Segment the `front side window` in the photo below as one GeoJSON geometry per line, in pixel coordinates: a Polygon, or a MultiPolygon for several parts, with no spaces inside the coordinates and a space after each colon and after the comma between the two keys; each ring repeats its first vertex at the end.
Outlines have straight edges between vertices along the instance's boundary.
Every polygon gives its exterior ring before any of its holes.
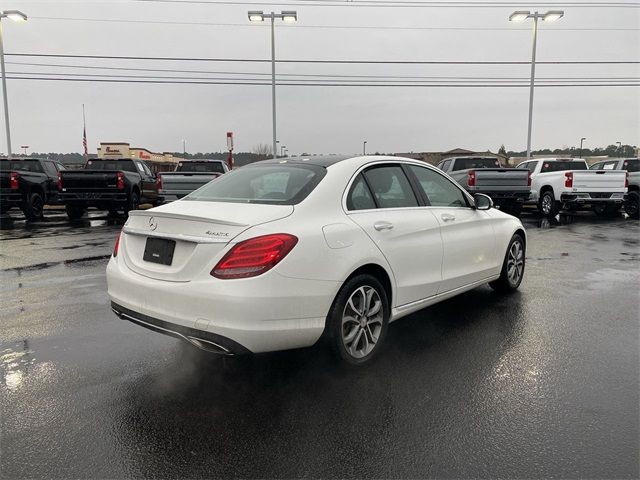
{"type": "Polygon", "coordinates": [[[414,207],[418,206],[418,202],[407,178],[402,169],[399,165],[380,166],[372,167],[365,171],[364,175],[379,208],[391,208],[414,207]]]}
{"type": "Polygon", "coordinates": [[[451,160],[447,160],[442,163],[441,169],[446,172],[448,169],[451,162],[451,160]]]}
{"type": "Polygon", "coordinates": [[[57,175],[57,171],[54,166],[52,162],[47,161],[43,161],[42,164],[46,173],[51,176],[55,176],[57,175]]]}
{"type": "Polygon", "coordinates": [[[376,208],[376,206],[371,193],[361,173],[359,174],[352,186],[347,198],[347,210],[363,210],[376,208]]]}
{"type": "Polygon", "coordinates": [[[604,162],[594,163],[590,168],[592,170],[598,170],[602,169],[604,162]]]}
{"type": "Polygon", "coordinates": [[[409,167],[416,177],[431,206],[450,207],[467,207],[468,205],[465,196],[459,188],[451,181],[438,173],[427,168],[414,165],[410,165],[409,167]]]}
{"type": "Polygon", "coordinates": [[[269,164],[243,167],[221,176],[186,196],[183,200],[192,201],[201,201],[287,205],[294,205],[304,200],[323,178],[326,172],[325,168],[314,165],[269,164]]]}

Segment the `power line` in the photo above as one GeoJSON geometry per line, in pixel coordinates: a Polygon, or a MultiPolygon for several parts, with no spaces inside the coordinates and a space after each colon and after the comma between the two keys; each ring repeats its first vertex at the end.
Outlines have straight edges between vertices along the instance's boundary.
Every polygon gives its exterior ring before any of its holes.
{"type": "MultiPolygon", "coordinates": [[[[205,85],[230,85],[271,86],[271,82],[258,81],[242,82],[235,81],[231,82],[227,81],[199,81],[173,80],[169,81],[161,80],[104,79],[66,78],[51,78],[16,76],[6,77],[13,80],[59,81],[72,82],[124,83],[153,84],[182,84],[205,85]]],[[[449,83],[431,84],[398,84],[388,83],[384,84],[368,83],[338,83],[319,82],[315,83],[289,83],[279,84],[282,86],[303,86],[326,87],[407,87],[412,88],[419,87],[424,88],[428,87],[435,88],[491,88],[528,87],[527,83],[517,84],[453,84],[449,83]]],[[[640,83],[563,83],[559,84],[539,84],[538,87],[613,87],[640,86],[640,83]]]]}
{"type": "MultiPolygon", "coordinates": [[[[77,58],[100,59],[127,60],[172,61],[211,62],[258,63],[268,63],[272,61],[268,59],[224,58],[182,57],[156,57],[134,56],[98,55],[74,54],[45,54],[23,53],[5,53],[5,56],[59,58],[77,58]]],[[[392,60],[314,60],[292,59],[276,59],[276,63],[300,63],[323,64],[391,64],[414,65],[529,65],[530,61],[414,61],[392,60]]],[[[537,61],[536,64],[541,65],[603,65],[626,64],[640,64],[640,61],[610,61],[537,61]]]]}
{"type": "MultiPolygon", "coordinates": [[[[311,29],[382,30],[431,31],[509,31],[530,33],[530,28],[518,27],[467,27],[459,26],[437,27],[393,26],[357,25],[316,25],[298,24],[292,25],[284,24],[283,28],[301,29],[311,29]]],[[[87,18],[53,17],[30,16],[29,19],[45,20],[111,23],[148,24],[171,25],[200,26],[245,27],[247,28],[268,27],[268,25],[258,25],[247,23],[229,23],[207,22],[179,21],[165,21],[147,20],[87,18]]],[[[584,27],[568,28],[562,27],[547,28],[545,31],[640,31],[638,28],[594,27],[590,28],[584,27]]]]}

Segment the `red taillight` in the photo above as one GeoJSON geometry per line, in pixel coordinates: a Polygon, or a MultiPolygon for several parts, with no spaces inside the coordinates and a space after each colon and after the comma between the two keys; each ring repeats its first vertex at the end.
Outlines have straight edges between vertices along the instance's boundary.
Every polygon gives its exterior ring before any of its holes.
{"type": "Polygon", "coordinates": [[[565,172],[565,187],[572,188],[573,186],[573,172],[565,172]]]}
{"type": "Polygon", "coordinates": [[[531,171],[529,171],[528,174],[528,186],[530,187],[532,183],[531,175],[531,171]]]}
{"type": "Polygon", "coordinates": [[[162,190],[163,187],[162,182],[162,178],[160,174],[157,174],[156,182],[157,190],[162,190]]]}
{"type": "Polygon", "coordinates": [[[120,190],[124,190],[125,185],[124,184],[124,173],[122,172],[117,172],[117,189],[120,190]]]}
{"type": "Polygon", "coordinates": [[[58,173],[57,180],[57,184],[59,192],[60,191],[62,191],[62,180],[61,173],[58,173]]]}
{"type": "Polygon", "coordinates": [[[470,170],[468,173],[468,186],[475,186],[476,184],[476,174],[475,170],[470,170]]]}
{"type": "Polygon", "coordinates": [[[629,173],[627,170],[625,173],[625,188],[628,188],[629,186],[629,173]]]}
{"type": "Polygon", "coordinates": [[[114,244],[113,253],[113,257],[117,257],[119,251],[119,247],[120,239],[122,232],[119,232],[117,236],[114,244]]]}
{"type": "Polygon", "coordinates": [[[10,172],[10,189],[15,190],[19,189],[19,173],[17,172],[10,172]]]}
{"type": "Polygon", "coordinates": [[[235,245],[218,263],[211,272],[212,276],[222,279],[233,279],[257,276],[271,269],[278,263],[291,251],[298,241],[297,237],[287,234],[271,234],[246,240],[235,245]]]}

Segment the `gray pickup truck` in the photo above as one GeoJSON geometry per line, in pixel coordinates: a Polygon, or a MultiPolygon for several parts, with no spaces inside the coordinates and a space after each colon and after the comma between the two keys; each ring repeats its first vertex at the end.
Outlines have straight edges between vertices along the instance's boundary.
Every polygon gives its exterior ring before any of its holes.
{"type": "Polygon", "coordinates": [[[174,172],[162,172],[158,174],[159,197],[161,202],[167,202],[176,200],[183,197],[221,175],[229,171],[228,167],[225,161],[221,160],[198,159],[196,160],[187,160],[179,162],[174,172]]]}
{"type": "Polygon", "coordinates": [[[503,168],[499,159],[495,157],[468,156],[447,158],[436,166],[444,171],[461,185],[471,194],[481,193],[490,196],[495,204],[503,211],[516,216],[520,214],[524,202],[530,197],[530,172],[526,169],[503,168]]]}
{"type": "Polygon", "coordinates": [[[590,166],[590,170],[623,170],[627,171],[628,192],[624,204],[624,210],[630,217],[636,219],[640,218],[640,210],[639,206],[640,202],[640,158],[620,158],[618,159],[611,159],[604,161],[598,162],[590,166]]]}

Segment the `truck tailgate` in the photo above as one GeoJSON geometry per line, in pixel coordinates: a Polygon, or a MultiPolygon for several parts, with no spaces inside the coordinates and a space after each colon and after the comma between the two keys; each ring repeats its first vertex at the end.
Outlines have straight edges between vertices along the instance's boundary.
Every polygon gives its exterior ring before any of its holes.
{"type": "Polygon", "coordinates": [[[181,193],[190,193],[221,175],[216,173],[209,173],[205,174],[199,173],[179,173],[161,173],[162,181],[162,192],[168,192],[177,191],[181,193]]]}
{"type": "Polygon", "coordinates": [[[626,171],[620,170],[575,170],[571,172],[573,176],[573,183],[572,192],[609,192],[614,193],[626,191],[625,183],[626,181],[626,171]]]}
{"type": "Polygon", "coordinates": [[[63,191],[89,190],[93,191],[106,190],[112,190],[117,188],[117,171],[83,170],[77,171],[69,170],[65,170],[60,172],[62,180],[63,191]]]}
{"type": "Polygon", "coordinates": [[[506,190],[523,190],[525,191],[529,189],[529,169],[475,169],[476,181],[476,187],[489,189],[506,190]]]}

